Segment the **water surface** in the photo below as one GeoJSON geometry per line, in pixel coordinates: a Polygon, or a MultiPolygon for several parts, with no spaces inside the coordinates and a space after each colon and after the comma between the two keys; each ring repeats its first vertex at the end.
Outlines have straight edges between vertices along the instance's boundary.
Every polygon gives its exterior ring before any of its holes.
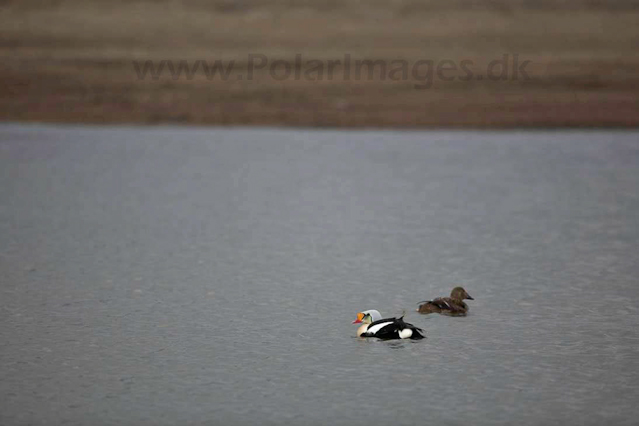
{"type": "Polygon", "coordinates": [[[58,127],[0,125],[0,423],[4,425],[49,424],[221,425],[508,424],[637,424],[639,408],[639,133],[606,131],[464,132],[318,131],[308,130],[58,127]],[[352,321],[358,311],[374,308],[389,316],[407,311],[407,320],[426,330],[427,340],[392,342],[356,339],[352,321]],[[447,294],[454,285],[463,285],[474,298],[468,318],[421,316],[414,312],[418,301],[447,294]]]}

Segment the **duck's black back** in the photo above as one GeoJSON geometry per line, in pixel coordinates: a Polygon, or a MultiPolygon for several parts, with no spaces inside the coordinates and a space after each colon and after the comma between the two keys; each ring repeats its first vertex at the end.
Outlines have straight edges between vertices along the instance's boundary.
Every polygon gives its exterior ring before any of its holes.
{"type": "Polygon", "coordinates": [[[415,340],[424,338],[424,336],[420,333],[422,330],[410,324],[403,321],[403,316],[399,318],[388,318],[379,320],[374,322],[369,325],[368,329],[376,325],[386,323],[390,323],[383,327],[374,334],[374,336],[384,340],[393,339],[400,339],[399,331],[407,328],[412,330],[413,332],[411,339],[415,340]]]}

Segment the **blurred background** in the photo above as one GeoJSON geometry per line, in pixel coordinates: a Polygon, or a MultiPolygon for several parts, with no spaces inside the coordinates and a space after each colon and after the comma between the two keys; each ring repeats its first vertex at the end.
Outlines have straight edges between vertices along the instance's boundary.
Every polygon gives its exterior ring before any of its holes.
{"type": "Polygon", "coordinates": [[[50,0],[46,1],[2,0],[0,4],[0,120],[9,121],[112,123],[173,123],[229,125],[426,127],[473,127],[636,126],[639,122],[639,0],[351,0],[182,0],[50,0]],[[364,68],[359,78],[349,77],[338,67],[330,80],[326,72],[329,61],[344,61],[346,55],[355,60],[377,61],[378,66],[370,73],[364,68]],[[233,67],[226,78],[205,73],[202,66],[189,73],[175,74],[180,66],[193,67],[197,61],[233,67]],[[429,87],[416,88],[429,70],[427,62],[423,62],[417,77],[412,68],[418,60],[432,62],[429,87]],[[250,55],[268,61],[249,80],[250,55]],[[488,78],[490,63],[507,57],[505,74],[499,64],[492,69],[498,78],[488,78]],[[389,76],[394,61],[405,61],[410,67],[389,76]],[[515,71],[512,60],[526,61],[525,76],[515,71]],[[162,72],[139,74],[147,66],[157,67],[164,61],[162,72]],[[319,65],[324,71],[323,77],[309,68],[319,65]],[[435,67],[442,64],[444,78],[438,77],[435,67]],[[295,63],[296,55],[302,55],[301,63],[295,63]]]}

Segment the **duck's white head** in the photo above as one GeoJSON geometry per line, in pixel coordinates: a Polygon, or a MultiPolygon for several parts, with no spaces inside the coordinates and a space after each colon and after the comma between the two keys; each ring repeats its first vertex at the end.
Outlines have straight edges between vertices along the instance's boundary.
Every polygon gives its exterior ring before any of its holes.
{"type": "Polygon", "coordinates": [[[376,310],[368,310],[357,313],[357,319],[351,323],[353,324],[366,323],[370,324],[383,318],[381,314],[376,310]]]}

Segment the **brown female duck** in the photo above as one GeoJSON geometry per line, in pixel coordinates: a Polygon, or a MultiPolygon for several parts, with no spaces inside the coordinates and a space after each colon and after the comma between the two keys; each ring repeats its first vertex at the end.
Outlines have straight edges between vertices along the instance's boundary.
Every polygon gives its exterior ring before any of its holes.
{"type": "Polygon", "coordinates": [[[437,313],[454,316],[464,316],[468,311],[469,307],[463,300],[465,299],[474,300],[466,291],[463,287],[455,287],[451,292],[450,297],[437,298],[430,301],[421,301],[417,312],[424,314],[437,313]]]}

